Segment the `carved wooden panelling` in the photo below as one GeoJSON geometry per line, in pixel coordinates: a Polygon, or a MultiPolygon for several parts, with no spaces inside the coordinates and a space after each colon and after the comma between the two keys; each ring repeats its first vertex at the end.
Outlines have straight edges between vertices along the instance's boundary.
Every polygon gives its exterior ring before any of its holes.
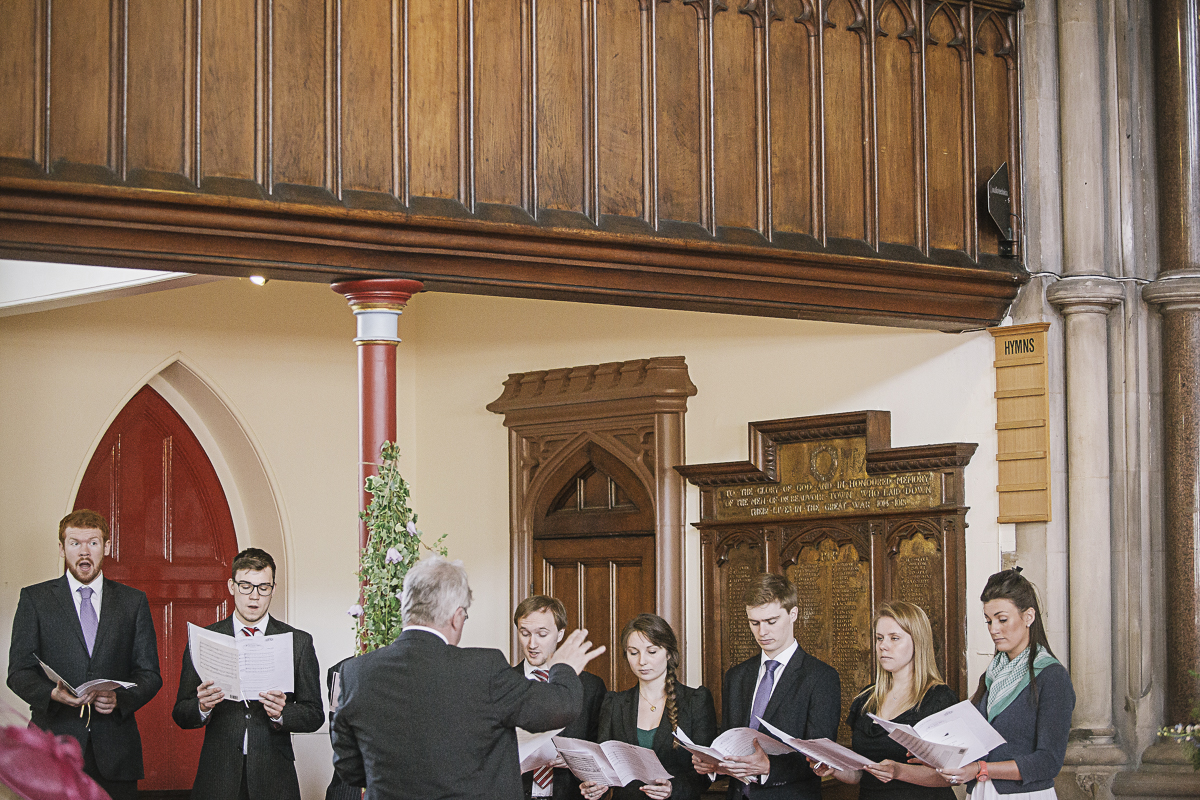
{"type": "Polygon", "coordinates": [[[602,619],[609,650],[601,663],[609,670],[609,687],[631,685],[632,675],[624,666],[615,637],[634,614],[656,612],[673,626],[683,646],[683,533],[684,481],[671,469],[684,458],[683,421],[687,399],[696,393],[683,357],[675,356],[510,374],[500,397],[486,407],[503,416],[509,432],[510,518],[513,607],[540,586],[557,585],[544,570],[556,558],[570,571],[602,551],[607,559],[619,549],[630,572],[606,583],[601,562],[578,568],[594,588],[586,605],[581,601],[576,619],[602,619]]]}
{"type": "MultiPolygon", "coordinates": [[[[719,696],[724,671],[759,652],[750,633],[740,592],[752,576],[760,571],[782,572],[797,586],[799,611],[794,633],[803,648],[837,669],[842,681],[842,720],[855,696],[875,679],[872,618],[880,603],[892,599],[913,602],[925,610],[931,620],[938,666],[949,685],[961,696],[965,694],[964,540],[966,508],[963,504],[962,473],[975,449],[973,443],[891,448],[889,413],[872,411],[751,423],[751,461],[682,466],[675,469],[701,488],[701,519],[694,524],[701,532],[704,683],[719,696]]],[[[848,743],[850,732],[843,723],[838,737],[848,743]]]]}
{"type": "MultiPolygon", "coordinates": [[[[914,267],[987,268],[967,294],[1014,293],[1025,271],[1000,256],[998,235],[977,212],[977,186],[1007,160],[1018,224],[1021,212],[1016,3],[837,0],[583,0],[221,0],[9,0],[0,37],[0,187],[33,191],[65,190],[86,197],[96,185],[177,190],[190,196],[119,195],[121,202],[166,202],[170,208],[216,207],[237,217],[268,209],[291,217],[277,200],[310,209],[351,211],[338,219],[411,231],[419,219],[444,219],[489,236],[517,236],[517,256],[568,257],[537,250],[539,229],[556,229],[575,241],[595,242],[597,233],[638,237],[644,246],[725,245],[762,249],[738,255],[738,264],[815,259],[850,269],[858,256],[914,267]],[[232,208],[219,201],[231,195],[263,203],[232,208]]],[[[892,295],[866,295],[856,307],[863,316],[930,318],[950,328],[971,316],[998,321],[1007,303],[992,299],[988,310],[952,309],[958,290],[914,302],[892,295]]],[[[440,261],[399,267],[435,289],[513,291],[512,267],[478,276],[440,261]]],[[[293,241],[274,269],[304,263],[343,268],[334,277],[399,269],[392,262],[317,254],[311,241],[293,241]]],[[[772,303],[815,316],[831,301],[814,292],[791,297],[770,292],[754,300],[756,313],[783,313],[772,303]]],[[[46,232],[0,232],[0,251],[15,252],[19,244],[71,249],[46,232]]],[[[646,289],[617,279],[604,288],[662,306],[683,288],[646,289]]],[[[227,244],[205,253],[208,271],[232,271],[235,255],[227,244]]],[[[552,274],[542,278],[543,292],[580,283],[552,274]]],[[[363,231],[340,228],[325,240],[362,239],[363,231]]],[[[429,248],[408,239],[389,243],[430,257],[429,248]]],[[[158,249],[187,254],[201,245],[193,241],[158,249]]],[[[495,246],[471,245],[455,253],[496,254],[495,246]]],[[[882,284],[856,278],[855,292],[882,284]]],[[[166,221],[165,207],[155,206],[150,219],[166,221]]],[[[605,251],[592,256],[605,264],[617,256],[605,251]]]]}
{"type": "Polygon", "coordinates": [[[870,629],[872,611],[870,549],[864,537],[850,532],[855,526],[865,533],[865,524],[853,526],[820,525],[808,530],[802,529],[784,548],[784,573],[797,588],[800,613],[795,626],[795,633],[801,647],[837,669],[842,680],[842,689],[839,739],[848,740],[850,733],[844,722],[853,698],[873,677],[871,671],[873,639],[870,629]]]}

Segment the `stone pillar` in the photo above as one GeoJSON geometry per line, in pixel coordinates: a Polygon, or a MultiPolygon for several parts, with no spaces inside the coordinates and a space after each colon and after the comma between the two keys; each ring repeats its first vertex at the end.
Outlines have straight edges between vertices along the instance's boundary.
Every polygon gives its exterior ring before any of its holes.
{"type": "MultiPolygon", "coordinates": [[[[357,320],[357,333],[359,384],[360,511],[365,510],[371,498],[365,490],[366,477],[377,474],[377,464],[384,441],[395,441],[397,433],[396,390],[396,348],[400,341],[398,334],[398,319],[405,305],[412,295],[424,289],[422,282],[400,279],[373,279],[334,283],[331,288],[346,297],[357,320]]],[[[367,529],[365,523],[360,523],[360,550],[367,545],[367,529]]]]}
{"type": "MultiPolygon", "coordinates": [[[[1047,292],[1049,301],[1059,308],[1065,319],[1065,349],[1068,487],[1068,533],[1070,601],[1070,671],[1077,698],[1073,722],[1075,740],[1094,745],[1111,745],[1114,735],[1113,708],[1110,442],[1107,314],[1122,300],[1124,293],[1118,281],[1100,277],[1072,277],[1061,280],[1047,292]]],[[[1087,763],[1096,763],[1095,754],[1088,755],[1087,763]]],[[[1112,757],[1124,760],[1119,750],[1112,757]]]]}
{"type": "Polygon", "coordinates": [[[1166,640],[1167,654],[1166,723],[1188,722],[1192,708],[1200,699],[1200,681],[1190,675],[1188,670],[1200,670],[1200,581],[1197,571],[1200,566],[1200,499],[1197,482],[1200,477],[1200,335],[1200,274],[1161,279],[1143,289],[1144,300],[1159,305],[1162,316],[1162,358],[1164,532],[1165,587],[1167,598],[1166,640]]]}
{"type": "Polygon", "coordinates": [[[1190,676],[1188,670],[1200,670],[1200,572],[1200,532],[1197,521],[1200,505],[1196,484],[1200,429],[1196,416],[1200,411],[1200,98],[1200,42],[1197,0],[1159,0],[1153,4],[1160,278],[1142,290],[1145,301],[1159,305],[1162,316],[1162,388],[1164,443],[1165,558],[1167,603],[1167,666],[1166,715],[1168,723],[1189,720],[1192,707],[1200,700],[1200,681],[1190,676]]]}

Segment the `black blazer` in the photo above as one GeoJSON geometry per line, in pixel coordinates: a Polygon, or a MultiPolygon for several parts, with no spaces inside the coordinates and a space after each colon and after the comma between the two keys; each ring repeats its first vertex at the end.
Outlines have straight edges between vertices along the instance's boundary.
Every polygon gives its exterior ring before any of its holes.
{"type": "MultiPolygon", "coordinates": [[[[579,675],[583,689],[583,703],[581,713],[559,735],[566,737],[582,739],[593,742],[597,741],[600,712],[607,691],[603,679],[587,671],[579,675]]],[[[554,772],[553,795],[554,800],[574,800],[582,797],[579,788],[582,782],[568,769],[556,769],[554,772]]],[[[522,783],[527,794],[532,792],[533,770],[522,774],[522,783]]],[[[524,661],[520,661],[513,669],[520,676],[525,678],[524,661]]]]}
{"type": "MultiPolygon", "coordinates": [[[[352,786],[346,783],[334,772],[325,793],[325,800],[361,800],[362,788],[352,786]]],[[[336,699],[333,695],[333,683],[335,674],[340,674],[346,662],[350,660],[352,656],[340,661],[328,668],[326,676],[326,685],[329,701],[329,711],[328,716],[331,728],[333,720],[333,707],[336,699]]]]}
{"type": "Polygon", "coordinates": [[[390,645],[347,661],[342,670],[342,704],[335,713],[331,732],[335,770],[347,784],[366,787],[366,800],[475,800],[482,797],[498,800],[519,800],[523,798],[515,727],[537,732],[563,727],[571,723],[581,712],[582,684],[571,666],[556,665],[550,669],[549,682],[531,681],[515,673],[499,650],[450,646],[430,631],[406,630],[390,645]]]}
{"type": "MultiPolygon", "coordinates": [[[[841,707],[840,680],[836,670],[798,647],[781,675],[776,676],[776,685],[763,715],[764,719],[792,736],[803,739],[826,738],[836,740],[841,707]]],[[[770,757],[771,769],[764,784],[750,783],[750,797],[756,800],[771,800],[775,798],[803,798],[807,800],[821,800],[820,781],[801,753],[770,757]]],[[[723,725],[725,729],[748,726],[761,663],[761,653],[728,670],[723,681],[723,725]]],[[[730,778],[727,800],[741,797],[742,782],[730,778]]]]}
{"type": "MultiPolygon", "coordinates": [[[[663,765],[672,776],[671,800],[697,800],[710,784],[708,777],[697,773],[693,767],[690,753],[681,747],[674,747],[671,725],[665,709],[653,739],[653,749],[663,765]]],[[[714,702],[710,691],[704,687],[690,688],[676,681],[675,688],[678,725],[696,744],[710,745],[717,733],[717,725],[714,702]]],[[[602,708],[600,718],[600,741],[616,740],[638,745],[637,724],[639,689],[635,686],[623,692],[609,692],[602,708]]],[[[613,787],[613,800],[645,800],[646,795],[637,788],[644,784],[635,781],[626,787],[613,787]]]]}
{"type": "Polygon", "coordinates": [[[66,575],[59,578],[22,589],[13,623],[7,680],[8,687],[30,705],[32,724],[56,734],[74,736],[84,748],[90,737],[98,772],[107,780],[122,781],[144,778],[141,742],[134,713],[152,699],[162,686],[154,627],[145,592],[104,578],[98,629],[91,658],[88,653],[66,575]],[[137,683],[136,687],[116,690],[117,708],[109,715],[92,712],[90,726],[77,710],[50,699],[55,684],[47,678],[36,661],[35,654],[74,686],[99,677],[137,683]]]}
{"type": "MultiPolygon", "coordinates": [[[[271,617],[265,633],[271,635],[292,632],[295,692],[288,693],[280,724],[271,722],[261,702],[244,703],[226,700],[216,706],[206,720],[202,720],[196,692],[201,682],[186,647],[183,655],[179,688],[172,716],[177,725],[182,729],[206,728],[198,767],[192,790],[192,797],[201,800],[212,798],[237,798],[239,790],[243,759],[243,742],[247,743],[245,763],[247,785],[251,798],[299,800],[300,794],[290,734],[317,731],[325,719],[320,687],[319,668],[311,636],[271,617]]],[[[232,616],[211,625],[206,629],[233,637],[235,632],[232,616]]]]}

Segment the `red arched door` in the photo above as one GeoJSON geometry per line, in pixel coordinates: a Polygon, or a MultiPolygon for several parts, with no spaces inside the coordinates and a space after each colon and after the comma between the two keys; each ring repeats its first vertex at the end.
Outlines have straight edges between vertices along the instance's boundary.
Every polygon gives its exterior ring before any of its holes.
{"type": "Polygon", "coordinates": [[[139,789],[153,791],[189,790],[196,772],[204,731],[181,731],[171,719],[187,637],[187,622],[206,626],[227,615],[229,567],[238,549],[227,499],[214,469],[199,442],[180,415],[154,390],[146,385],[123,408],[105,434],[89,464],[75,500],[74,509],[89,508],[107,517],[112,531],[112,557],[104,562],[105,576],[147,592],[156,630],[163,687],[157,696],[136,715],[143,743],[146,776],[139,789]]]}

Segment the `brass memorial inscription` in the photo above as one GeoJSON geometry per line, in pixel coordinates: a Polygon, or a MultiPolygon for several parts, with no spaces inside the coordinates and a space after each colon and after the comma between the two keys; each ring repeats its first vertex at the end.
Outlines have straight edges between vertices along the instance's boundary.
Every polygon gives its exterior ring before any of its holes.
{"type": "Polygon", "coordinates": [[[859,691],[873,680],[872,671],[870,564],[861,558],[856,546],[849,543],[839,546],[828,537],[816,545],[802,548],[795,563],[786,570],[787,577],[797,587],[799,614],[795,626],[796,637],[803,649],[834,667],[841,677],[841,707],[839,740],[849,742],[850,732],[844,721],[852,701],[859,691]]]}
{"type": "MultiPolygon", "coordinates": [[[[962,697],[967,691],[964,610],[966,514],[964,472],[977,445],[963,442],[890,447],[890,415],[884,411],[861,411],[750,423],[749,460],[677,466],[676,470],[700,489],[701,585],[707,623],[703,629],[704,681],[721,707],[722,676],[729,668],[759,653],[745,617],[743,590],[761,572],[784,573],[798,591],[798,616],[793,630],[802,649],[836,669],[841,679],[841,716],[843,721],[855,696],[875,680],[873,615],[884,601],[905,600],[924,608],[932,624],[936,661],[949,685],[962,697]]],[[[842,721],[837,738],[849,745],[850,731],[842,721]]]]}
{"type": "Polygon", "coordinates": [[[937,507],[943,504],[941,479],[937,472],[926,471],[867,475],[866,469],[866,441],[862,438],[832,439],[784,444],[778,446],[780,484],[722,487],[717,491],[716,522],[787,520],[816,516],[882,514],[937,507]]]}

